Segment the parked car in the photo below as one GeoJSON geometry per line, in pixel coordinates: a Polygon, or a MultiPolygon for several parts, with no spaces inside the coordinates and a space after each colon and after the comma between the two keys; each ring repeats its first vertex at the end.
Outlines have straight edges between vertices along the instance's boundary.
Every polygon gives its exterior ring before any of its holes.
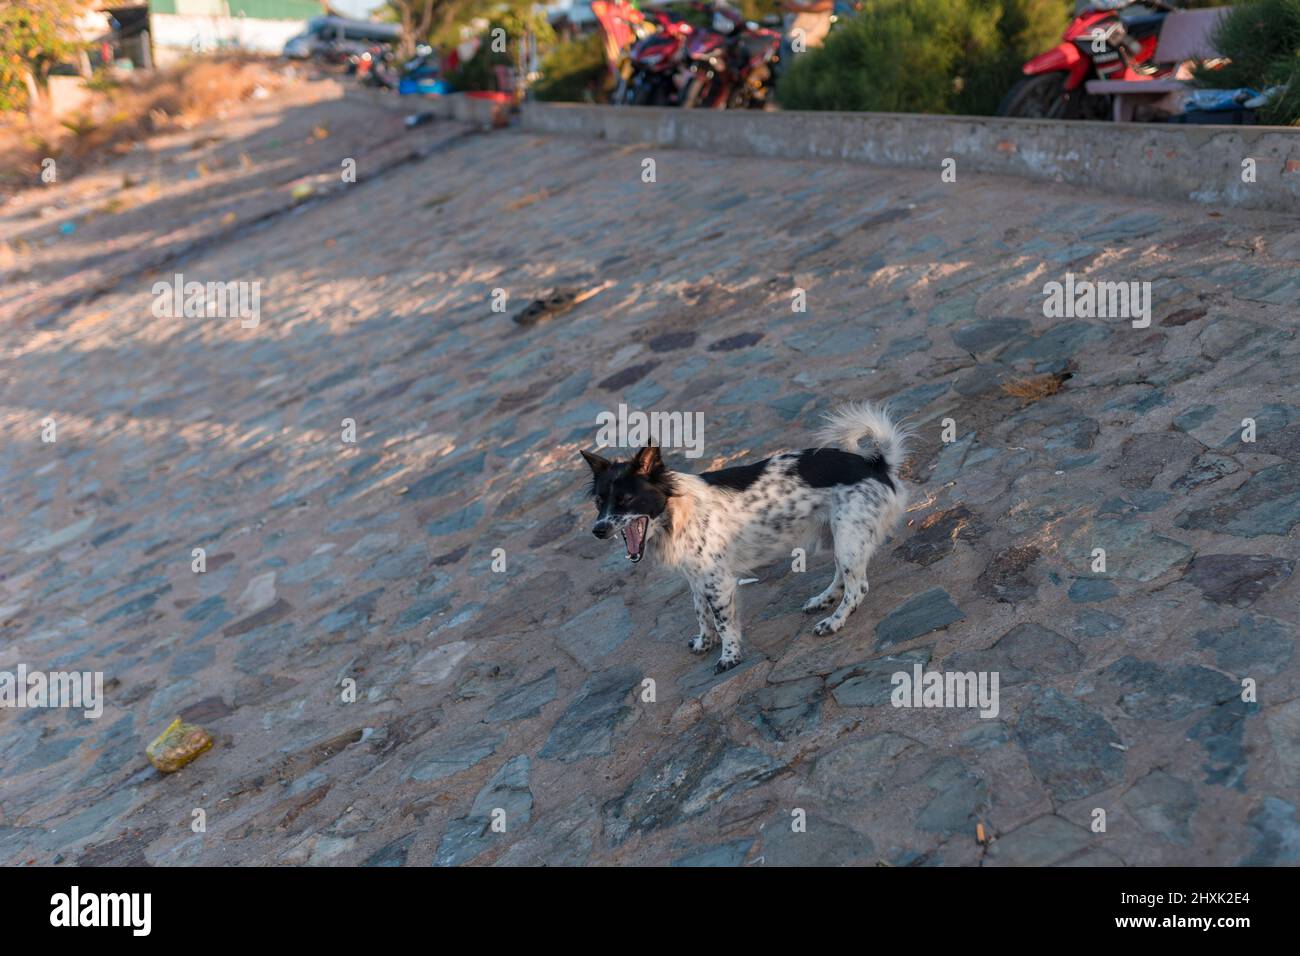
{"type": "Polygon", "coordinates": [[[286,41],[282,56],[294,59],[320,59],[330,62],[343,62],[366,51],[371,45],[378,43],[388,45],[397,44],[402,30],[399,25],[352,20],[333,16],[323,16],[310,19],[306,31],[286,41]]]}

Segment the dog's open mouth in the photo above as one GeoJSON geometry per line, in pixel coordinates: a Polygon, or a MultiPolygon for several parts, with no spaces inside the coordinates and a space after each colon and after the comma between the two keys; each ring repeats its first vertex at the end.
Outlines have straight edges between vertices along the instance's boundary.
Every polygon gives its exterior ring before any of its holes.
{"type": "Polygon", "coordinates": [[[633,562],[639,562],[643,555],[649,518],[642,516],[634,518],[625,525],[622,530],[628,559],[633,562]]]}

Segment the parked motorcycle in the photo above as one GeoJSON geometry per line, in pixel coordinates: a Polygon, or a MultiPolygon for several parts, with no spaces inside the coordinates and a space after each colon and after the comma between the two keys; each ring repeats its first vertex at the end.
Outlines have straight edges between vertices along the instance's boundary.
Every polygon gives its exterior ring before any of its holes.
{"type": "Polygon", "coordinates": [[[349,60],[356,79],[360,85],[387,89],[397,89],[398,77],[391,48],[381,44],[375,44],[353,55],[349,60]]]}
{"type": "Polygon", "coordinates": [[[1162,23],[1174,7],[1160,0],[1093,0],[1090,7],[1078,13],[1056,47],[1029,60],[1022,69],[1025,76],[1006,94],[997,111],[1000,116],[1061,119],[1109,119],[1111,114],[1110,96],[1087,94],[1086,83],[1093,79],[1133,80],[1160,77],[1171,74],[1178,64],[1155,64],[1153,60],[1162,23]]]}
{"type": "Polygon", "coordinates": [[[720,3],[714,6],[710,29],[696,30],[686,39],[686,58],[690,76],[681,97],[681,105],[686,108],[762,108],[770,95],[775,81],[775,71],[780,58],[781,33],[754,21],[746,21],[740,13],[727,5],[720,3]]]}
{"type": "Polygon", "coordinates": [[[356,78],[360,85],[398,91],[403,94],[420,93],[440,93],[450,91],[441,77],[441,60],[431,46],[423,45],[418,46],[414,57],[399,65],[395,53],[391,47],[381,44],[374,44],[358,54],[351,60],[356,78]]]}
{"type": "Polygon", "coordinates": [[[631,48],[625,68],[624,81],[616,91],[616,101],[630,105],[650,105],[667,106],[680,104],[687,41],[694,31],[690,23],[662,11],[650,14],[658,29],[636,41],[631,48]]]}

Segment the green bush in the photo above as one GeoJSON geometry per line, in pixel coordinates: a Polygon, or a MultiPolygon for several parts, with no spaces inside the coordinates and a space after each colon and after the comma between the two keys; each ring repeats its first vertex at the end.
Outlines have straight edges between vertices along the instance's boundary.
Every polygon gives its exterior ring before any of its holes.
{"type": "Polygon", "coordinates": [[[506,23],[493,20],[480,38],[481,42],[474,56],[449,74],[447,78],[453,89],[459,91],[495,91],[497,87],[495,67],[499,65],[510,66],[514,61],[509,51],[517,41],[506,23]],[[505,30],[507,38],[506,51],[492,51],[491,46],[492,31],[499,28],[505,30]]]}
{"type": "Polygon", "coordinates": [[[1284,86],[1286,90],[1260,109],[1260,116],[1264,122],[1281,125],[1300,125],[1300,0],[1245,0],[1230,11],[1219,25],[1214,36],[1214,47],[1231,61],[1218,69],[1200,65],[1194,73],[1198,85],[1219,89],[1246,87],[1262,90],[1272,86],[1284,86]]]}
{"type": "Polygon", "coordinates": [[[781,105],[794,109],[849,110],[979,114],[992,114],[1004,93],[1018,80],[1023,62],[1058,42],[1074,7],[1070,0],[864,0],[859,16],[832,32],[820,49],[796,55],[777,88],[781,105]]]}
{"type": "Polygon", "coordinates": [[[532,86],[537,99],[551,101],[606,101],[613,81],[607,65],[601,33],[597,31],[580,38],[559,43],[548,52],[541,62],[541,78],[532,86]]]}

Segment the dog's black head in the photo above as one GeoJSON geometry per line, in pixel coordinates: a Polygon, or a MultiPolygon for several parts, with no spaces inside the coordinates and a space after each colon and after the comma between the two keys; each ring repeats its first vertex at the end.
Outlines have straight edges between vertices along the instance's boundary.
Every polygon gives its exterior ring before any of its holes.
{"type": "Polygon", "coordinates": [[[657,447],[643,447],[630,461],[612,462],[596,454],[581,452],[593,472],[592,492],[598,508],[598,517],[591,531],[597,538],[607,539],[617,530],[622,532],[629,561],[639,562],[644,555],[646,546],[653,529],[664,515],[672,492],[672,483],[657,447]]]}

